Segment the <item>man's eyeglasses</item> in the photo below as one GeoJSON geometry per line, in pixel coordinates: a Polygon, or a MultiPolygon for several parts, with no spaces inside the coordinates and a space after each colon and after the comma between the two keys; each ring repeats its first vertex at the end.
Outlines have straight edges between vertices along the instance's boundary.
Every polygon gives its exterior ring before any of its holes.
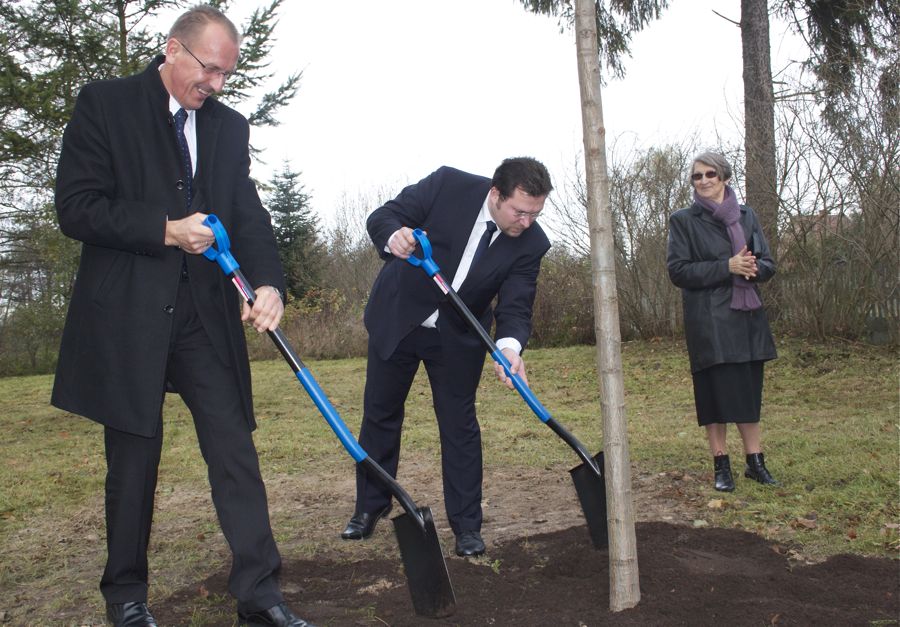
{"type": "Polygon", "coordinates": [[[713,170],[709,170],[704,173],[696,172],[692,173],[691,178],[692,181],[700,181],[704,176],[709,179],[712,179],[718,177],[717,171],[713,170]]]}
{"type": "Polygon", "coordinates": [[[516,210],[513,210],[513,214],[516,219],[520,219],[524,218],[533,219],[533,220],[538,218],[543,211],[532,212],[516,210]]]}
{"type": "Polygon", "coordinates": [[[213,66],[209,66],[203,62],[182,42],[176,39],[185,51],[199,63],[203,70],[208,76],[221,75],[226,81],[234,75],[233,71],[222,70],[213,66]]]}

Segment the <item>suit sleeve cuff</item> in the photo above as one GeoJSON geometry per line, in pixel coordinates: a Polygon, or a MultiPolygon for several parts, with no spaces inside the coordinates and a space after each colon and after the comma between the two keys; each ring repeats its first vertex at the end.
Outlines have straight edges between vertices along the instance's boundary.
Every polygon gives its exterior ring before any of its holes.
{"type": "Polygon", "coordinates": [[[499,338],[496,342],[497,346],[501,351],[508,348],[514,350],[516,354],[520,354],[522,349],[522,345],[519,341],[512,337],[499,338]]]}
{"type": "Polygon", "coordinates": [[[397,235],[402,229],[398,229],[393,233],[391,235],[388,239],[383,249],[385,253],[391,254],[390,244],[397,235]]]}

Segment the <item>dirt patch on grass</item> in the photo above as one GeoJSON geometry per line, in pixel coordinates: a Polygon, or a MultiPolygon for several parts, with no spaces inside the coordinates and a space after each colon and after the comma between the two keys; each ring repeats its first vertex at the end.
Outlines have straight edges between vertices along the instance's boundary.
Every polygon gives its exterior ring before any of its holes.
{"type": "MultiPolygon", "coordinates": [[[[580,526],[490,545],[487,557],[476,560],[448,558],[448,568],[457,598],[456,614],[447,619],[424,619],[414,614],[405,581],[393,559],[361,560],[351,564],[324,559],[287,561],[283,578],[290,584],[288,599],[301,615],[322,625],[382,625],[405,626],[438,625],[734,625],[845,625],[896,624],[899,608],[897,600],[897,564],[889,560],[840,555],[817,565],[795,566],[758,536],[737,530],[697,529],[665,523],[638,523],[637,534],[642,600],[636,608],[613,614],[608,611],[608,552],[590,549],[586,529],[580,526]]],[[[217,573],[192,589],[183,590],[156,607],[161,624],[188,624],[198,601],[198,590],[224,595],[226,573],[217,573]]],[[[232,617],[225,615],[218,624],[231,624],[232,617]]]]}
{"type": "MultiPolygon", "coordinates": [[[[391,524],[382,524],[366,542],[342,542],[337,536],[354,507],[353,465],[332,474],[270,477],[267,482],[273,523],[284,560],[282,583],[286,598],[300,615],[321,625],[736,625],[895,624],[898,614],[898,563],[885,559],[839,556],[817,564],[804,563],[797,551],[744,531],[695,527],[715,493],[708,487],[712,475],[632,473],[642,600],[636,608],[615,614],[608,613],[608,552],[593,550],[567,468],[487,467],[485,474],[483,534],[489,549],[485,557],[467,561],[452,555],[453,536],[444,514],[438,468],[432,460],[408,457],[402,461],[400,480],[420,505],[432,508],[457,600],[456,612],[450,619],[422,619],[413,610],[391,524]]],[[[205,492],[169,489],[160,491],[151,553],[151,605],[161,625],[234,625],[234,603],[225,590],[230,558],[205,492]]],[[[103,604],[96,587],[104,557],[101,499],[96,502],[85,507],[85,516],[31,527],[20,539],[46,537],[56,551],[70,554],[63,570],[40,590],[12,590],[0,611],[0,623],[103,625],[103,604]]],[[[737,490],[756,489],[742,479],[737,490]]]]}

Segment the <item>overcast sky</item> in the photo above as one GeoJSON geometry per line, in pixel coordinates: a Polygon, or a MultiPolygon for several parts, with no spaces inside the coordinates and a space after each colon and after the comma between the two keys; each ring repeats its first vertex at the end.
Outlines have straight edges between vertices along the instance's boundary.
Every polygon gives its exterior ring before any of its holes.
{"type": "MultiPolygon", "coordinates": [[[[282,125],[273,129],[253,129],[252,143],[265,151],[266,164],[255,164],[253,176],[266,181],[286,158],[312,196],[312,209],[327,222],[345,192],[352,197],[386,187],[396,191],[445,164],[489,176],[505,156],[530,155],[544,162],[560,188],[582,149],[580,107],[574,35],[568,28],[561,32],[556,19],[527,13],[519,0],[344,0],[340,2],[287,1],[283,6],[271,61],[280,81],[296,69],[304,72],[297,97],[278,115],[282,125]]],[[[742,100],[740,29],[714,13],[739,21],[740,0],[673,0],[662,18],[634,37],[623,80],[609,80],[602,94],[608,147],[617,141],[649,146],[696,135],[712,140],[715,129],[740,141],[742,100]]],[[[785,39],[783,26],[772,23],[773,73],[783,67],[792,50],[801,50],[794,39],[785,39]]],[[[251,9],[262,4],[256,0],[236,0],[230,16],[240,23],[251,9]]]]}

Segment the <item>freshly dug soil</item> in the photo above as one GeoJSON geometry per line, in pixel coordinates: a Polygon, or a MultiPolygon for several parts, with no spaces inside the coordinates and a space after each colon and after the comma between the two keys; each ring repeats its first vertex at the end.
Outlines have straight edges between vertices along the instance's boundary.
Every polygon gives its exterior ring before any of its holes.
{"type": "MultiPolygon", "coordinates": [[[[487,556],[472,561],[448,555],[447,564],[457,600],[455,615],[446,619],[431,619],[415,616],[399,557],[355,560],[286,560],[281,578],[288,602],[300,616],[319,625],[382,625],[401,626],[456,625],[575,626],[614,625],[728,625],[732,627],[770,625],[897,625],[900,614],[898,562],[892,560],[841,555],[810,566],[790,561],[784,549],[748,532],[727,529],[699,528],[663,522],[641,522],[636,525],[641,595],[640,603],[634,608],[616,613],[609,612],[608,551],[593,549],[584,524],[540,534],[511,539],[489,546],[487,556]]],[[[155,604],[153,610],[161,625],[189,625],[199,596],[226,595],[226,572],[222,571],[155,604]]],[[[392,535],[391,525],[381,525],[375,535],[392,535]]]]}

